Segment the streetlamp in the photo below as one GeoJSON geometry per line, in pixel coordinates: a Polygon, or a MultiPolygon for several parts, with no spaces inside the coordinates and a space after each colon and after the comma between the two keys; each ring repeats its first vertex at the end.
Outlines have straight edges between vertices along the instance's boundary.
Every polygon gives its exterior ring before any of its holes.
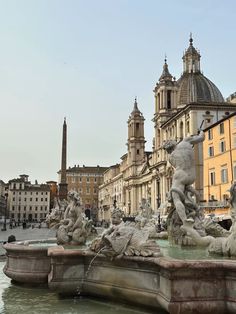
{"type": "Polygon", "coordinates": [[[7,210],[7,204],[8,194],[6,191],[5,196],[5,203],[4,218],[4,222],[3,226],[2,231],[6,231],[7,229],[6,228],[6,224],[7,210]]]}

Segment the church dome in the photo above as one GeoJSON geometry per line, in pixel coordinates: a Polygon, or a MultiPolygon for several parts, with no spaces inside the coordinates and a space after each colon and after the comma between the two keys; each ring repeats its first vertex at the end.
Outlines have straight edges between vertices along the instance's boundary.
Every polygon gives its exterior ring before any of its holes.
{"type": "Polygon", "coordinates": [[[189,73],[185,72],[177,82],[178,84],[178,105],[185,105],[192,102],[216,102],[221,103],[225,101],[221,93],[214,83],[204,76],[201,72],[189,73]]]}
{"type": "Polygon", "coordinates": [[[214,83],[207,78],[203,75],[200,69],[200,53],[193,45],[193,40],[191,35],[188,48],[183,56],[183,74],[177,82],[178,88],[177,105],[185,105],[192,102],[206,102],[221,103],[225,101],[221,93],[214,83]]]}

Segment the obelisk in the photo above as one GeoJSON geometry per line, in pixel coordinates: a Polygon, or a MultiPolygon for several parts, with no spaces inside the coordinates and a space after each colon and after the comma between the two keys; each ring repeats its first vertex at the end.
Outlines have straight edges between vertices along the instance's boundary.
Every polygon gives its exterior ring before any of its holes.
{"type": "Polygon", "coordinates": [[[67,160],[66,162],[67,156],[67,129],[66,118],[64,118],[63,128],[62,141],[62,149],[61,168],[61,173],[59,187],[59,198],[60,200],[65,199],[67,199],[68,187],[68,185],[66,181],[66,166],[67,160]]]}

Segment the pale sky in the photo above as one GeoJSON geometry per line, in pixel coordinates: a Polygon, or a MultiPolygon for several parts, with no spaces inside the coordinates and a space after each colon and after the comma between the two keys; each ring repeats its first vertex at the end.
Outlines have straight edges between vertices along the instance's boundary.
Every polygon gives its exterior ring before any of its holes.
{"type": "Polygon", "coordinates": [[[208,0],[203,1],[183,0],[179,1],[135,0],[0,0],[0,109],[1,115],[0,132],[1,136],[0,155],[0,178],[5,182],[23,173],[28,174],[33,182],[36,178],[40,183],[49,180],[57,180],[57,172],[60,167],[63,119],[66,115],[68,128],[68,142],[67,167],[77,164],[109,166],[118,162],[126,150],[128,116],[132,110],[135,96],[137,96],[139,107],[145,118],[145,136],[147,141],[146,150],[151,150],[154,129],[153,125],[154,103],[153,89],[162,71],[165,53],[166,52],[170,73],[178,79],[182,71],[182,53],[188,46],[189,35],[192,31],[195,47],[201,51],[201,68],[205,76],[214,82],[225,98],[236,91],[236,65],[235,61],[236,41],[236,1],[208,0]]]}

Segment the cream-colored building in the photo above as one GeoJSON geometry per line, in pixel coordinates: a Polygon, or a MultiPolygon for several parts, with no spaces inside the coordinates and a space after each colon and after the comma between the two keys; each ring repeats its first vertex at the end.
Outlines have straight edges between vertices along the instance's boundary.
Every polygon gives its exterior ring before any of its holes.
{"type": "Polygon", "coordinates": [[[20,175],[20,178],[14,179],[9,181],[8,194],[8,200],[9,218],[18,221],[28,220],[29,221],[39,221],[45,219],[47,214],[49,213],[50,203],[50,187],[46,184],[37,184],[39,183],[32,184],[28,180],[28,175],[20,175]]]}
{"type": "MultiPolygon", "coordinates": [[[[189,45],[182,58],[183,62],[183,73],[177,81],[170,73],[168,67],[167,60],[165,59],[162,73],[154,89],[154,129],[153,150],[151,153],[144,150],[145,142],[143,130],[144,119],[139,111],[135,117],[133,113],[136,111],[137,103],[128,121],[128,151],[122,158],[120,165],[120,171],[123,182],[123,208],[127,215],[132,214],[136,212],[143,197],[150,202],[153,209],[157,209],[167,201],[167,194],[170,188],[173,173],[173,169],[168,160],[168,156],[162,147],[165,141],[169,139],[174,139],[178,142],[184,137],[197,134],[199,127],[203,129],[213,124],[235,111],[236,107],[235,103],[231,101],[226,102],[218,88],[202,73],[200,65],[200,53],[193,45],[193,40],[190,36],[189,45]],[[139,125],[137,130],[135,125],[139,125]]],[[[194,148],[195,152],[196,168],[197,177],[195,183],[195,187],[199,192],[203,201],[203,148],[202,143],[194,148]]],[[[99,189],[102,194],[103,185],[99,189]]],[[[105,189],[109,190],[108,182],[105,189]]],[[[110,205],[112,208],[112,201],[110,205]]]]}

